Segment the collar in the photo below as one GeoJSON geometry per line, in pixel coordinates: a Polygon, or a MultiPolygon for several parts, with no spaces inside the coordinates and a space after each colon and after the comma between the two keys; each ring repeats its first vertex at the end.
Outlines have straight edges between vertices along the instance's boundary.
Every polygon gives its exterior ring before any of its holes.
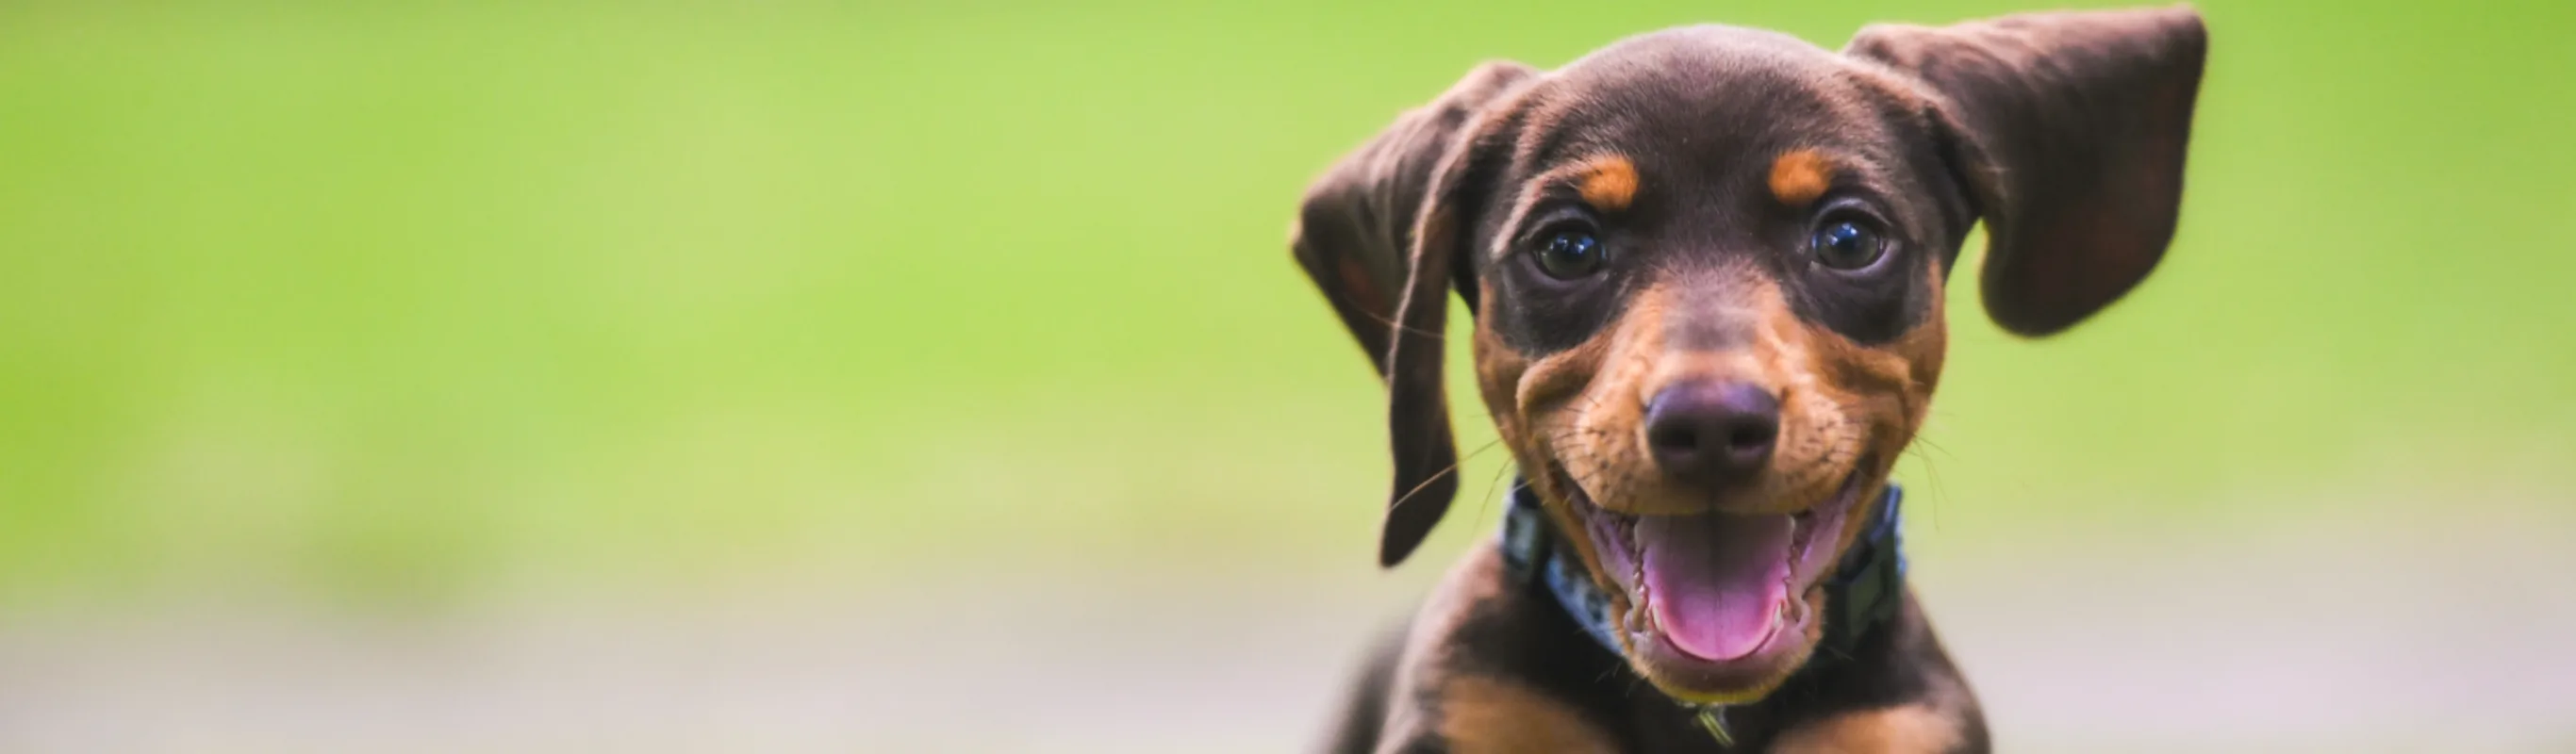
{"type": "MultiPolygon", "coordinates": [[[[1829,605],[1823,635],[1808,667],[1854,656],[1857,644],[1867,633],[1897,615],[1906,567],[1901,545],[1900,488],[1890,481],[1873,512],[1873,518],[1824,584],[1829,605]]],[[[1572,549],[1553,546],[1557,536],[1526,480],[1515,477],[1501,534],[1501,550],[1511,577],[1521,584],[1540,581],[1581,628],[1612,655],[1625,656],[1614,632],[1608,597],[1590,578],[1572,549]]]]}

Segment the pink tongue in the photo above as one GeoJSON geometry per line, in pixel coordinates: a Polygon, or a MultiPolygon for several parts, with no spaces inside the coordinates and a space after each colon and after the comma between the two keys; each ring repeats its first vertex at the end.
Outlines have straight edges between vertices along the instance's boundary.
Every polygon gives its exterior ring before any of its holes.
{"type": "Polygon", "coordinates": [[[1654,621],[1680,650],[1706,660],[1732,660],[1754,652],[1772,635],[1774,617],[1786,599],[1793,525],[1788,515],[1734,516],[1708,514],[1691,516],[1645,516],[1637,519],[1635,538],[1643,553],[1643,569],[1654,621]]]}

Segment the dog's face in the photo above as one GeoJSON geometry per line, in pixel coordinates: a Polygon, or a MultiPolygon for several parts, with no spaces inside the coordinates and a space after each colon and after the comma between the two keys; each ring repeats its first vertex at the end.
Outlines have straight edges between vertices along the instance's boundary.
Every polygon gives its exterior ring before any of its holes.
{"type": "Polygon", "coordinates": [[[1493,210],[1471,249],[1481,304],[1475,324],[1478,383],[1502,438],[1568,537],[1612,599],[1632,658],[1665,685],[1721,696],[1757,692],[1802,660],[1822,610],[1820,582],[1866,517],[1846,515],[1877,486],[1922,420],[1945,353],[1941,298],[1945,260],[1974,220],[1965,189],[1951,178],[1926,101],[1903,84],[1791,39],[1730,29],[1694,28],[1628,40],[1532,85],[1519,98],[1528,118],[1516,153],[1478,202],[1493,210]]]}
{"type": "Polygon", "coordinates": [[[1310,194],[1295,245],[1300,259],[1389,380],[1398,479],[1380,554],[1391,565],[1419,542],[1454,493],[1454,456],[1438,374],[1446,292],[1453,287],[1472,307],[1478,386],[1502,439],[1612,605],[1629,663],[1669,695],[1696,702],[1744,702],[1766,693],[1804,663],[1823,627],[1823,580],[1866,523],[1856,503],[1873,497],[1923,420],[1944,359],[1943,287],[1960,244],[1980,216],[1990,226],[1987,307],[2009,330],[2040,335],[2068,327],[2124,294],[2152,268],[2171,234],[2204,38],[2195,15],[2181,11],[2036,15],[1941,29],[1873,27],[1839,55],[1779,34],[1702,26],[1633,37],[1551,73],[1491,63],[1337,167],[1310,194]]]}

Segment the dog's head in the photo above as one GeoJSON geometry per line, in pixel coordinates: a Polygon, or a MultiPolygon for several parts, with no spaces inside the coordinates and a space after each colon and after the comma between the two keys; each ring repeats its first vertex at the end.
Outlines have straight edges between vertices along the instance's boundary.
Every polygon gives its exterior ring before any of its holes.
{"type": "Polygon", "coordinates": [[[1973,222],[1985,221],[1990,242],[1982,273],[1986,310],[2007,330],[2037,337],[2067,328],[2120,298],[2154,268],[2175,229],[2187,135],[2206,45],[2198,15],[2179,9],[2024,15],[1942,28],[1871,26],[1837,54],[1780,34],[1727,27],[1681,28],[1630,38],[1552,72],[1490,62],[1335,166],[1308,193],[1293,249],[1388,383],[1395,478],[1379,551],[1384,565],[1401,562],[1442,515],[1458,485],[1441,369],[1448,292],[1454,289],[1472,312],[1478,384],[1503,441],[1612,604],[1630,664],[1671,696],[1697,702],[1737,702],[1765,694],[1805,661],[1822,629],[1823,577],[1866,522],[1854,503],[1871,498],[1922,422],[1944,360],[1943,284],[1973,222]]]}

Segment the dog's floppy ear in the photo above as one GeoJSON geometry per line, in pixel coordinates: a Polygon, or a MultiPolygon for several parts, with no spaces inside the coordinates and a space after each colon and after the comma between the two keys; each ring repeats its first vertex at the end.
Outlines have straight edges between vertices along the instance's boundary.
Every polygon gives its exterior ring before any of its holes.
{"type": "Polygon", "coordinates": [[[2058,332],[2101,310],[2140,282],[2158,262],[2173,234],[2178,214],[2186,146],[2207,43],[2200,16],[2186,6],[2163,9],[2025,14],[1938,28],[1889,25],[1864,28],[1845,51],[1918,77],[1936,96],[1936,120],[1953,133],[1954,163],[1988,227],[1989,253],[1981,274],[1987,311],[2005,329],[2030,337],[2058,332]]]}
{"type": "Polygon", "coordinates": [[[1456,452],[1443,387],[1444,332],[1451,275],[1458,274],[1460,293],[1473,308],[1476,293],[1463,259],[1475,219],[1461,201],[1491,176],[1489,155],[1500,150],[1487,138],[1495,124],[1486,111],[1536,73],[1517,63],[1493,62],[1479,66],[1431,104],[1405,113],[1373,140],[1344,158],[1308,189],[1292,243],[1295,255],[1388,384],[1394,482],[1380,541],[1380,564],[1391,567],[1408,556],[1445,512],[1456,491],[1456,452]]]}

